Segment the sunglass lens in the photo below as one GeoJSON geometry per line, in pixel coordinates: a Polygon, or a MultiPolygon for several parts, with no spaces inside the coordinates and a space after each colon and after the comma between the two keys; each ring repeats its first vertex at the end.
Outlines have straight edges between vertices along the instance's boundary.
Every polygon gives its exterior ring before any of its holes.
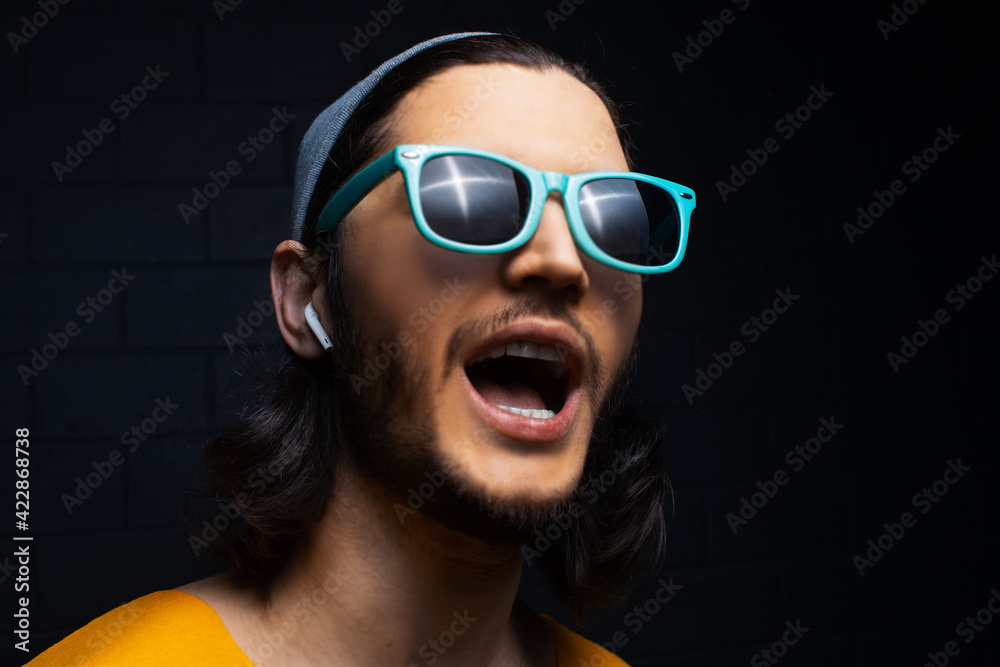
{"type": "Polygon", "coordinates": [[[579,194],[581,215],[588,234],[597,246],[612,257],[631,264],[647,266],[663,266],[673,260],[679,248],[680,230],[680,218],[676,204],[670,192],[654,184],[631,179],[617,178],[591,181],[582,186],[579,194]]]}
{"type": "Polygon", "coordinates": [[[439,235],[450,240],[467,244],[484,246],[500,244],[514,238],[524,225],[530,202],[530,186],[526,178],[506,165],[490,159],[473,156],[445,155],[428,159],[421,170],[419,188],[421,210],[430,228],[439,235]]]}

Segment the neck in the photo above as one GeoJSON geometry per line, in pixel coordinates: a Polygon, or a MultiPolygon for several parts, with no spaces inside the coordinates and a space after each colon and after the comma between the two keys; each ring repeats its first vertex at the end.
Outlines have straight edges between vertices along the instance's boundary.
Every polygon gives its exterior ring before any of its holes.
{"type": "Polygon", "coordinates": [[[397,515],[394,498],[381,487],[346,465],[338,465],[337,489],[322,519],[313,530],[306,546],[273,583],[268,601],[258,609],[263,642],[247,651],[256,664],[267,664],[268,643],[285,664],[314,665],[336,664],[355,665],[498,665],[519,664],[527,651],[523,637],[526,615],[515,599],[523,562],[517,545],[492,546],[451,530],[417,512],[397,515]]]}

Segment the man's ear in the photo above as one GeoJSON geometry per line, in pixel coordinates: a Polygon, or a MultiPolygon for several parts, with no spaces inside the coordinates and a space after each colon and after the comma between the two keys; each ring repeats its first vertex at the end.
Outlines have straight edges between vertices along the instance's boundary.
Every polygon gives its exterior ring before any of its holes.
{"type": "Polygon", "coordinates": [[[305,312],[306,306],[312,301],[323,327],[327,332],[331,331],[330,322],[325,309],[325,291],[315,266],[307,263],[308,249],[297,241],[287,240],[280,243],[273,253],[270,274],[270,281],[277,322],[281,335],[295,354],[306,359],[320,359],[326,354],[324,348],[306,321],[305,312]]]}

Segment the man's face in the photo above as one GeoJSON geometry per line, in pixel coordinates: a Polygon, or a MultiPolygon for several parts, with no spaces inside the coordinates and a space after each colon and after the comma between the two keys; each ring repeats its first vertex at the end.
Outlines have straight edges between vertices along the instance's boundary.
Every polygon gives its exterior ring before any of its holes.
{"type": "MultiPolygon", "coordinates": [[[[369,419],[377,419],[361,452],[362,466],[372,476],[385,475],[400,489],[426,481],[420,466],[441,466],[455,487],[484,504],[530,510],[551,508],[569,497],[579,481],[597,414],[608,388],[632,351],[641,311],[641,291],[638,277],[602,265],[576,249],[558,193],[548,197],[537,233],[526,245],[508,253],[479,255],[446,250],[422,238],[413,221],[400,173],[396,173],[372,192],[343,223],[342,259],[356,308],[362,356],[352,364],[359,377],[379,371],[371,385],[360,386],[358,399],[369,419]],[[529,417],[501,407],[542,410],[529,417]],[[508,354],[493,358],[502,347],[508,354]]],[[[600,99],[586,86],[561,70],[543,72],[502,64],[453,67],[406,95],[394,115],[392,143],[429,143],[471,147],[499,153],[538,169],[569,173],[628,169],[609,115],[600,99]]]]}

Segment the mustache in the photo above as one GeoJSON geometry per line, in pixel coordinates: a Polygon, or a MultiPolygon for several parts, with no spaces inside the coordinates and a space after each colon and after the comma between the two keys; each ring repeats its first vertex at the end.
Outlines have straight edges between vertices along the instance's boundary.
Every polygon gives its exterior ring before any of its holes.
{"type": "Polygon", "coordinates": [[[584,342],[583,379],[592,381],[604,376],[604,366],[597,353],[596,346],[592,337],[576,314],[572,312],[564,300],[545,299],[532,295],[524,295],[515,298],[496,311],[462,323],[453,333],[449,340],[445,367],[442,371],[442,377],[446,377],[452,367],[463,365],[464,359],[459,358],[461,349],[467,349],[463,344],[469,339],[480,340],[488,337],[509,324],[528,317],[541,315],[550,319],[561,320],[573,329],[584,342]]]}

